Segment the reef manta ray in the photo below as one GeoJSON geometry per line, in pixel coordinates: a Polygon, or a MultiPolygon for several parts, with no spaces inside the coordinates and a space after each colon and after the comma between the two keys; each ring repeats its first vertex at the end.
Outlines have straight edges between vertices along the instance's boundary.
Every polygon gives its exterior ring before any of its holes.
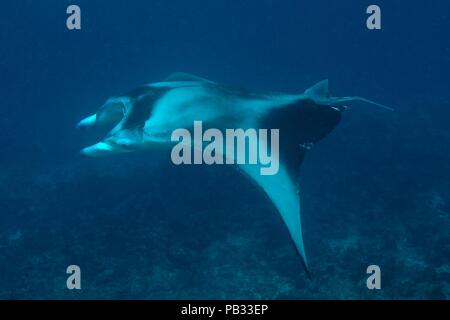
{"type": "Polygon", "coordinates": [[[111,98],[94,114],[79,122],[77,127],[90,127],[108,125],[114,126],[104,140],[82,150],[82,154],[93,157],[123,153],[139,150],[174,146],[171,136],[173,131],[179,128],[192,128],[194,121],[202,121],[204,127],[224,129],[231,128],[279,129],[279,172],[274,175],[260,175],[260,165],[234,165],[259,186],[273,203],[285,223],[309,277],[308,264],[303,241],[301,223],[298,178],[300,166],[308,149],[331,132],[340,121],[342,112],[346,108],[342,104],[348,101],[358,100],[370,103],[386,109],[390,108],[360,97],[331,97],[328,90],[328,80],[323,80],[300,94],[291,94],[249,91],[222,85],[196,76],[184,73],[174,73],[162,82],[152,83],[138,88],[124,95],[111,98]]]}

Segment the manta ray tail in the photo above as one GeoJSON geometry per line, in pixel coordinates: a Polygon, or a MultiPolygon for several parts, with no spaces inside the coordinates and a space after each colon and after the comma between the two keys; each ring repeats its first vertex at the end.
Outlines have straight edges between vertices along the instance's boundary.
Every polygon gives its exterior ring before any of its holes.
{"type": "Polygon", "coordinates": [[[324,79],[304,92],[303,96],[313,100],[317,103],[328,105],[335,105],[346,102],[351,101],[359,101],[368,103],[376,106],[390,111],[394,111],[394,109],[390,107],[384,105],[362,97],[357,96],[337,97],[331,97],[329,93],[329,83],[328,79],[324,79]]]}

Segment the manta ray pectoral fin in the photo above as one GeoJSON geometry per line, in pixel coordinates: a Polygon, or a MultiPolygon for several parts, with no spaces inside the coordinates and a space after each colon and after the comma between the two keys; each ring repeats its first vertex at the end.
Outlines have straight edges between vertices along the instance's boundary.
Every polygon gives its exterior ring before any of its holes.
{"type": "Polygon", "coordinates": [[[257,127],[261,129],[279,129],[279,169],[277,173],[272,175],[261,175],[261,164],[241,164],[236,166],[243,174],[249,178],[266,194],[277,210],[287,228],[307,274],[311,278],[303,240],[300,208],[299,181],[300,166],[308,149],[301,145],[312,145],[328,135],[340,121],[342,109],[332,107],[328,105],[319,105],[312,100],[304,98],[281,108],[276,108],[269,112],[258,120],[257,127]]]}
{"type": "Polygon", "coordinates": [[[340,97],[331,97],[329,91],[329,83],[328,78],[319,82],[310,88],[306,90],[302,96],[305,98],[310,99],[319,104],[328,105],[338,105],[345,102],[352,101],[360,101],[368,103],[390,111],[394,111],[394,109],[390,107],[378,103],[365,98],[356,96],[340,97]]]}
{"type": "MultiPolygon", "coordinates": [[[[295,167],[298,171],[305,152],[300,146],[291,145],[295,148],[293,157],[285,156],[289,153],[291,153],[292,149],[286,150],[280,150],[280,162],[278,172],[273,175],[262,175],[261,170],[262,166],[259,164],[240,164],[233,166],[241,173],[248,178],[265,193],[280,214],[283,221],[287,227],[291,238],[300,257],[303,266],[309,278],[311,278],[303,241],[300,214],[300,202],[297,179],[299,175],[290,173],[289,168],[295,167]]],[[[202,152],[202,148],[194,145],[194,149],[202,152]]],[[[220,156],[227,157],[229,156],[218,151],[220,156]]]]}
{"type": "Polygon", "coordinates": [[[186,81],[204,82],[207,83],[214,83],[214,82],[207,79],[203,78],[190,74],[182,72],[175,72],[168,76],[166,79],[167,82],[176,81],[176,82],[181,81],[181,82],[186,81]]]}
{"type": "Polygon", "coordinates": [[[307,259],[304,246],[302,232],[300,214],[300,203],[298,187],[296,182],[292,180],[284,164],[280,165],[278,173],[274,175],[260,175],[260,166],[256,165],[239,165],[240,170],[247,176],[253,180],[265,193],[274,205],[277,210],[280,214],[289,232],[290,236],[301,259],[303,265],[309,277],[310,276],[307,259]]]}
{"type": "Polygon", "coordinates": [[[299,179],[300,167],[308,149],[301,145],[311,145],[319,141],[331,132],[341,119],[341,110],[325,105],[318,105],[310,99],[297,101],[280,109],[275,109],[259,120],[258,128],[279,129],[279,171],[274,175],[260,175],[259,165],[240,165],[239,168],[249,177],[265,192],[280,214],[288,230],[307,273],[310,277],[303,239],[300,210],[299,179]]]}

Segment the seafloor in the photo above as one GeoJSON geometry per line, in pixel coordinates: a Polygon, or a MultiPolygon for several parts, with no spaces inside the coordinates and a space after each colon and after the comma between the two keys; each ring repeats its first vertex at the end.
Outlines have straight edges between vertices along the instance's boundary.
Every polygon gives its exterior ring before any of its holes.
{"type": "Polygon", "coordinates": [[[448,148],[450,141],[446,120],[440,116],[440,110],[449,109],[449,104],[424,104],[403,106],[394,114],[365,107],[348,111],[337,130],[311,151],[302,167],[302,214],[304,238],[313,280],[307,278],[280,218],[267,199],[237,172],[228,167],[175,167],[169,163],[168,156],[145,153],[102,159],[84,159],[74,152],[72,161],[55,165],[12,163],[5,164],[0,171],[0,298],[15,299],[74,298],[97,299],[223,299],[298,299],[395,299],[450,298],[450,155],[448,148]],[[82,271],[82,291],[69,291],[66,287],[66,266],[78,264],[82,271]],[[380,265],[382,273],[382,290],[371,291],[366,288],[366,267],[371,264],[380,265]]]}

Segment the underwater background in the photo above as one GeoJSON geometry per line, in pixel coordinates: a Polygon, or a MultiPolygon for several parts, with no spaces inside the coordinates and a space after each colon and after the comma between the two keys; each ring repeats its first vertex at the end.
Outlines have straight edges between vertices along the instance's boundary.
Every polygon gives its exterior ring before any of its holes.
{"type": "Polygon", "coordinates": [[[296,0],[190,1],[23,0],[0,2],[0,299],[450,299],[450,3],[446,1],[306,1],[296,0]],[[304,240],[313,280],[307,278],[286,229],[274,207],[253,184],[228,166],[173,166],[168,155],[150,152],[95,159],[82,158],[78,150],[100,138],[94,133],[76,131],[76,122],[98,109],[106,99],[146,83],[160,81],[174,71],[184,71],[220,82],[254,89],[300,93],[318,81],[329,77],[331,93],[336,96],[360,95],[395,108],[395,113],[353,102],[336,129],[308,153],[301,169],[301,205],[304,240]],[[66,289],[66,268],[73,263],[82,269],[82,291],[66,289]],[[79,4],[82,14],[82,30],[66,30],[67,5],[79,4]],[[382,267],[382,290],[368,290],[366,268],[373,263],[382,267]],[[381,6],[382,30],[368,31],[366,9],[371,3],[381,6]]]}

